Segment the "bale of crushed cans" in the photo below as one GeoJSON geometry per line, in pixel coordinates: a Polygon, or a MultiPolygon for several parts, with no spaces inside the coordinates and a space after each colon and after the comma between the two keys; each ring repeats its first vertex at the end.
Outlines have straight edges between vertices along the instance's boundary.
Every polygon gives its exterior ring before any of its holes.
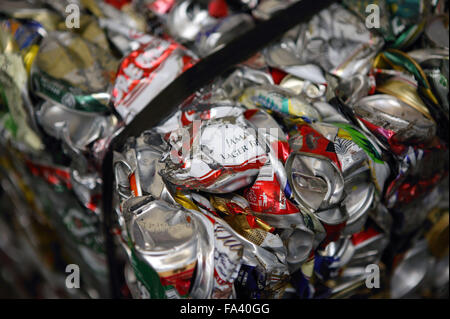
{"type": "MultiPolygon", "coordinates": [[[[340,0],[289,31],[249,59],[230,68],[226,74],[210,74],[210,83],[190,96],[159,124],[131,137],[113,154],[114,206],[114,236],[124,282],[122,296],[137,298],[276,298],[448,298],[449,224],[448,173],[449,71],[448,2],[440,0],[340,0]],[[375,5],[379,16],[370,16],[366,8],[375,5]]],[[[14,264],[17,247],[29,247],[29,259],[41,262],[21,265],[19,277],[29,268],[41,268],[43,280],[64,283],[61,274],[68,263],[78,264],[89,274],[82,284],[84,297],[109,297],[108,268],[101,214],[102,161],[111,140],[139,114],[166,86],[196,63],[296,2],[292,0],[117,0],[13,1],[0,1],[0,201],[11,210],[0,215],[0,224],[10,244],[0,243],[1,257],[14,264]],[[78,26],[69,29],[67,8],[78,8],[78,26]]],[[[81,297],[63,294],[55,283],[58,297],[81,297]]]]}

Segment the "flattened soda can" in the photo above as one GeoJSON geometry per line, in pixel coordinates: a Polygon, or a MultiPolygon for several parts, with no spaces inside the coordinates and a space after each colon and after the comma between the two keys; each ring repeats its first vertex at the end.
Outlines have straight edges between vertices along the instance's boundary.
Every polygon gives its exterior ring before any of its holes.
{"type": "Polygon", "coordinates": [[[177,2],[167,15],[167,27],[170,34],[177,40],[181,41],[182,43],[187,42],[193,42],[204,27],[218,22],[215,18],[209,15],[207,7],[203,3],[190,0],[177,2]]]}
{"type": "Polygon", "coordinates": [[[201,190],[214,193],[224,193],[231,192],[248,185],[252,182],[254,176],[258,174],[259,170],[267,160],[267,155],[265,145],[260,145],[255,132],[243,118],[231,118],[220,118],[202,121],[198,127],[194,128],[196,122],[188,126],[191,133],[189,140],[183,140],[183,135],[189,131],[185,130],[173,131],[170,136],[172,147],[170,155],[166,157],[166,167],[161,173],[168,181],[176,185],[191,189],[201,190]]]}
{"type": "Polygon", "coordinates": [[[395,266],[390,281],[390,297],[394,299],[407,298],[414,297],[414,293],[418,291],[425,282],[428,273],[433,265],[433,261],[429,253],[427,243],[424,239],[415,243],[414,246],[404,253],[404,255],[400,255],[396,258],[400,259],[395,266]]]}
{"type": "Polygon", "coordinates": [[[149,292],[150,298],[179,298],[189,296],[195,298],[207,298],[212,290],[213,268],[211,268],[213,255],[213,242],[209,242],[212,238],[207,228],[209,224],[203,224],[203,220],[189,212],[159,200],[153,201],[151,197],[142,197],[128,201],[124,215],[130,237],[134,248],[133,252],[132,265],[138,278],[149,292]],[[203,278],[205,286],[199,288],[189,294],[189,290],[194,281],[203,278]],[[194,279],[194,271],[197,266],[197,277],[194,279]]]}
{"type": "Polygon", "coordinates": [[[269,64],[275,67],[285,65],[287,60],[290,65],[299,65],[314,64],[319,66],[326,71],[341,78],[347,78],[358,73],[367,74],[370,68],[370,62],[384,43],[383,39],[379,36],[367,29],[363,22],[357,16],[338,4],[334,4],[321,11],[305,24],[299,27],[296,35],[291,34],[281,40],[281,44],[272,45],[265,55],[271,57],[269,64]],[[274,50],[279,52],[269,52],[274,50]]]}
{"type": "Polygon", "coordinates": [[[349,124],[345,123],[336,123],[332,124],[324,123],[315,123],[310,125],[319,132],[326,138],[334,143],[334,150],[338,158],[344,179],[346,196],[344,202],[349,218],[344,233],[349,234],[360,231],[367,217],[368,211],[374,201],[375,193],[383,194],[384,185],[390,173],[389,165],[383,159],[381,149],[362,132],[349,124]]]}
{"type": "Polygon", "coordinates": [[[180,74],[189,68],[196,62],[195,58],[179,45],[173,41],[161,39],[149,36],[151,39],[144,45],[138,49],[132,52],[121,61],[112,92],[112,101],[116,110],[120,115],[125,123],[129,123],[152,99],[174,79],[180,74]]]}
{"type": "Polygon", "coordinates": [[[117,127],[118,122],[115,116],[111,115],[107,116],[98,113],[78,111],[62,105],[46,101],[41,105],[40,109],[36,112],[37,120],[47,134],[62,140],[69,145],[73,145],[76,149],[84,150],[91,143],[103,137],[110,135],[117,127]]]}
{"type": "Polygon", "coordinates": [[[401,146],[396,148],[396,145],[406,143],[425,143],[431,140],[435,136],[436,128],[436,124],[419,111],[393,96],[389,95],[372,95],[360,99],[354,106],[355,113],[359,121],[366,127],[381,141],[391,149],[395,153],[401,152],[405,149],[401,146]]]}
{"type": "Polygon", "coordinates": [[[202,58],[222,48],[227,43],[243,34],[253,28],[254,24],[252,17],[250,15],[243,13],[238,13],[219,20],[215,23],[211,25],[205,26],[197,36],[195,42],[196,51],[202,58]]]}
{"type": "Polygon", "coordinates": [[[344,179],[341,172],[334,162],[325,156],[312,153],[302,152],[297,151],[291,153],[286,163],[286,169],[288,173],[288,178],[294,194],[295,198],[301,207],[311,213],[321,222],[327,233],[327,240],[322,244],[326,245],[330,241],[337,240],[348,219],[348,214],[342,201],[345,199],[344,186],[344,179]]]}
{"type": "Polygon", "coordinates": [[[351,243],[353,247],[354,252],[352,257],[348,264],[349,267],[365,267],[371,263],[378,263],[380,260],[383,252],[388,244],[388,238],[386,234],[377,230],[372,227],[366,227],[365,229],[351,236],[351,243]]]}
{"type": "Polygon", "coordinates": [[[166,186],[159,172],[165,165],[161,162],[163,152],[167,150],[167,145],[160,135],[152,131],[145,131],[142,135],[135,139],[129,139],[122,154],[115,154],[114,163],[114,169],[116,181],[116,189],[123,198],[128,198],[132,196],[152,195],[156,199],[160,199],[165,190],[166,186]]]}
{"type": "Polygon", "coordinates": [[[73,33],[56,31],[48,34],[42,41],[31,71],[31,78],[33,91],[42,98],[64,105],[72,109],[89,112],[107,112],[108,104],[110,98],[109,89],[114,79],[118,62],[111,53],[91,42],[73,33]]]}
{"type": "Polygon", "coordinates": [[[260,107],[277,112],[282,114],[286,114],[305,118],[312,121],[321,119],[320,114],[308,100],[300,96],[297,96],[289,91],[280,88],[274,85],[266,85],[264,86],[253,86],[246,89],[243,93],[239,100],[241,103],[250,108],[260,107]]]}

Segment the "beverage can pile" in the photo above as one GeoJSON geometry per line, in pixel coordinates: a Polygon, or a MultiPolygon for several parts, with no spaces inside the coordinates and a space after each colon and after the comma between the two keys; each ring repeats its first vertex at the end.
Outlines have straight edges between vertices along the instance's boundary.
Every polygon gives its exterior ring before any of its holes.
{"type": "MultiPolygon", "coordinates": [[[[448,169],[449,76],[448,9],[447,1],[345,0],[333,4],[291,30],[239,65],[231,66],[225,74],[210,74],[210,83],[194,93],[155,126],[127,140],[113,155],[113,202],[115,223],[112,230],[124,283],[121,294],[135,298],[293,299],[356,298],[448,298],[448,234],[449,230],[448,169]]],[[[8,1],[0,2],[0,195],[10,208],[0,217],[0,228],[16,229],[20,236],[4,231],[11,244],[0,246],[1,257],[14,261],[16,246],[31,246],[52,277],[69,263],[79,264],[90,274],[82,284],[86,297],[108,296],[108,268],[102,225],[102,162],[110,143],[169,84],[200,61],[296,2],[292,0],[167,0],[143,1],[120,0],[8,1]]],[[[21,267],[42,267],[25,264],[21,267]]]]}

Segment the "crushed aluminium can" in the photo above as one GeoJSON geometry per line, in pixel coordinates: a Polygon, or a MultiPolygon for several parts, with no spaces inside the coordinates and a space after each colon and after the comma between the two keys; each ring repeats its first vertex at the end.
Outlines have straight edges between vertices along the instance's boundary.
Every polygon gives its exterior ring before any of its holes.
{"type": "Polygon", "coordinates": [[[224,18],[213,24],[205,26],[196,36],[195,43],[196,52],[202,57],[204,57],[222,48],[227,43],[252,29],[254,25],[254,21],[250,15],[243,13],[238,13],[224,18]]]}
{"type": "Polygon", "coordinates": [[[371,95],[363,98],[356,102],[353,108],[359,121],[366,127],[395,153],[402,153],[405,148],[400,144],[407,143],[425,143],[434,137],[436,130],[436,126],[434,122],[428,118],[422,113],[393,96],[389,95],[371,95]]]}
{"type": "Polygon", "coordinates": [[[177,298],[190,296],[194,298],[207,298],[213,289],[213,269],[212,265],[214,244],[213,239],[213,230],[209,222],[191,213],[158,200],[153,201],[151,197],[140,197],[127,202],[124,215],[128,230],[130,241],[135,244],[132,247],[132,265],[138,280],[142,282],[151,298],[177,298]],[[191,284],[198,287],[189,293],[191,284]],[[197,269],[195,283],[193,283],[195,266],[197,269]]]}
{"type": "Polygon", "coordinates": [[[384,192],[384,186],[387,179],[390,175],[390,169],[388,164],[383,159],[382,154],[382,150],[362,132],[349,124],[343,123],[336,123],[332,124],[322,123],[315,123],[310,125],[327,138],[334,143],[334,149],[341,165],[342,172],[344,179],[346,197],[344,201],[344,205],[349,216],[344,232],[346,234],[351,234],[358,231],[363,227],[368,215],[367,213],[374,201],[376,197],[380,198],[384,192]]]}
{"type": "Polygon", "coordinates": [[[85,150],[88,145],[101,138],[110,135],[117,127],[117,118],[113,115],[106,116],[102,114],[91,112],[84,112],[75,110],[60,104],[53,103],[48,100],[42,104],[40,108],[36,113],[37,120],[47,134],[56,138],[61,139],[67,144],[72,146],[77,149],[85,150]]]}
{"type": "Polygon", "coordinates": [[[133,51],[121,61],[112,92],[112,101],[116,110],[127,125],[155,96],[180,74],[195,64],[196,59],[178,44],[174,42],[152,37],[151,41],[137,50],[133,51]]]}
{"type": "Polygon", "coordinates": [[[267,154],[265,145],[260,145],[255,131],[242,116],[236,117],[215,118],[199,122],[195,121],[184,128],[172,132],[168,138],[171,145],[171,150],[165,158],[166,167],[161,173],[168,181],[176,185],[191,189],[201,190],[214,193],[222,193],[231,192],[250,184],[254,176],[258,174],[259,169],[267,160],[267,154]],[[189,139],[183,138],[183,135],[191,137],[189,139]]]}
{"type": "Polygon", "coordinates": [[[300,26],[292,38],[282,39],[280,44],[275,44],[266,51],[266,56],[270,65],[289,71],[285,67],[287,62],[292,65],[305,65],[309,63],[318,65],[326,71],[342,78],[346,78],[358,73],[368,73],[370,66],[370,62],[384,43],[381,37],[367,29],[362,21],[357,16],[338,4],[333,4],[316,15],[307,23],[300,26]]]}
{"type": "Polygon", "coordinates": [[[177,40],[183,43],[186,42],[193,42],[204,27],[215,23],[218,21],[208,13],[208,9],[200,2],[190,0],[177,2],[169,12],[167,18],[167,25],[169,33],[177,40]]]}

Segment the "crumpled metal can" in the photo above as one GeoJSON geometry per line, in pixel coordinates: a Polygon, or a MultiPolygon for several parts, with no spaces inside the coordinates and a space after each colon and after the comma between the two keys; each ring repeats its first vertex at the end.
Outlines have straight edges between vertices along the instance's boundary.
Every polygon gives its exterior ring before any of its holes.
{"type": "Polygon", "coordinates": [[[120,195],[122,200],[135,196],[150,195],[157,199],[161,198],[167,190],[166,186],[159,172],[165,165],[161,162],[163,152],[167,151],[167,144],[161,137],[161,136],[153,131],[146,131],[141,136],[136,139],[130,139],[125,146],[122,154],[114,153],[114,164],[113,162],[116,184],[116,192],[120,195]]]}
{"type": "Polygon", "coordinates": [[[167,26],[170,34],[177,40],[181,42],[191,42],[195,41],[197,37],[205,26],[217,23],[217,19],[209,15],[207,7],[203,3],[196,1],[189,0],[177,2],[169,12],[167,18],[167,26]]]}
{"type": "Polygon", "coordinates": [[[139,197],[128,200],[124,208],[124,216],[130,239],[134,244],[132,248],[132,263],[137,279],[141,281],[147,290],[151,298],[177,298],[190,296],[196,298],[206,298],[211,294],[213,287],[213,269],[214,231],[210,222],[200,215],[191,213],[150,197],[139,197]],[[189,294],[195,266],[197,270],[193,288],[189,294]]]}
{"type": "Polygon", "coordinates": [[[195,44],[196,51],[202,58],[222,48],[227,43],[248,31],[254,26],[254,21],[250,15],[242,13],[238,13],[224,18],[213,24],[208,25],[202,28],[202,30],[196,35],[195,44]]]}
{"type": "Polygon", "coordinates": [[[427,274],[430,270],[433,264],[433,261],[430,257],[428,250],[426,241],[423,240],[418,242],[403,255],[398,257],[400,259],[397,263],[391,277],[390,284],[390,297],[394,299],[413,297],[415,292],[423,286],[425,282],[427,274]]]}
{"type": "Polygon", "coordinates": [[[344,226],[348,219],[348,213],[343,205],[343,201],[345,197],[344,190],[344,180],[341,172],[334,162],[322,155],[304,152],[292,152],[286,164],[287,169],[290,173],[288,177],[296,199],[302,208],[314,214],[332,234],[330,240],[336,239],[336,231],[339,232],[344,226]]]}
{"type": "Polygon", "coordinates": [[[365,126],[395,153],[400,153],[404,151],[403,147],[396,148],[396,145],[407,143],[425,143],[431,140],[435,135],[436,129],[436,125],[434,121],[428,118],[421,112],[393,96],[381,94],[383,95],[374,95],[365,97],[356,102],[353,108],[356,116],[361,123],[365,126]]]}
{"type": "Polygon", "coordinates": [[[448,59],[449,53],[448,49],[421,49],[408,52],[408,55],[418,62],[423,69],[434,93],[439,102],[439,106],[443,109],[448,118],[449,111],[449,97],[448,99],[449,86],[448,82],[449,76],[449,61],[448,59]]]}
{"type": "Polygon", "coordinates": [[[100,113],[77,111],[61,104],[52,103],[51,101],[45,101],[36,113],[37,120],[47,134],[61,140],[73,149],[86,150],[87,146],[97,140],[103,137],[109,136],[117,127],[118,122],[116,117],[112,115],[107,116],[100,113]]]}
{"type": "Polygon", "coordinates": [[[253,85],[257,84],[261,85],[270,84],[274,84],[272,78],[269,73],[263,70],[259,70],[248,67],[244,65],[236,68],[226,79],[224,79],[222,84],[217,88],[219,92],[215,94],[220,94],[223,99],[231,98],[235,99],[242,95],[245,89],[253,85]]]}
{"type": "Polygon", "coordinates": [[[367,213],[374,201],[376,197],[380,198],[384,193],[384,186],[386,181],[390,175],[390,168],[387,162],[382,157],[382,150],[362,132],[349,124],[341,123],[330,124],[324,123],[315,123],[310,125],[330,140],[334,142],[334,148],[341,166],[342,172],[344,179],[346,197],[344,203],[349,216],[344,233],[349,234],[359,231],[363,226],[368,215],[367,213]]]}
{"type": "Polygon", "coordinates": [[[136,50],[152,41],[154,37],[148,34],[132,28],[119,24],[113,19],[100,18],[98,21],[98,26],[104,29],[106,34],[105,39],[106,41],[106,36],[116,49],[121,53],[122,57],[129,55],[131,52],[136,50]]]}
{"type": "MultiPolygon", "coordinates": [[[[286,263],[286,251],[284,246],[280,246],[280,238],[277,236],[272,236],[267,233],[263,241],[256,237],[254,231],[249,231],[248,227],[251,222],[238,223],[234,223],[233,227],[219,216],[223,207],[219,207],[224,203],[238,203],[242,207],[247,205],[245,199],[235,196],[227,199],[219,196],[214,195],[214,199],[219,199],[220,204],[214,201],[216,200],[211,201],[197,193],[192,193],[187,196],[183,194],[176,194],[175,198],[177,202],[190,209],[194,209],[200,211],[211,220],[236,238],[242,243],[244,250],[238,276],[235,280],[236,297],[269,298],[275,298],[283,294],[284,288],[287,284],[288,270],[286,263]]],[[[266,227],[266,224],[260,220],[260,226],[266,227]]],[[[232,209],[237,208],[235,205],[231,205],[232,209]]],[[[251,216],[250,220],[256,221],[251,216]]]]}
{"type": "Polygon", "coordinates": [[[165,157],[166,168],[160,173],[171,183],[190,189],[202,190],[207,192],[218,193],[232,192],[249,184],[267,159],[266,145],[260,145],[255,131],[242,116],[235,117],[215,118],[199,122],[195,121],[184,128],[172,132],[169,137],[170,151],[165,157]]]}
{"type": "Polygon", "coordinates": [[[334,4],[323,10],[304,25],[300,26],[295,33],[290,33],[278,43],[273,45],[267,49],[266,54],[268,64],[290,72],[284,66],[312,64],[318,65],[326,71],[342,78],[346,78],[359,73],[368,73],[370,66],[370,62],[384,43],[382,38],[368,30],[359,18],[339,4],[334,4]]]}
{"type": "Polygon", "coordinates": [[[141,12],[134,8],[135,4],[130,1],[119,3],[115,5],[113,2],[100,0],[82,0],[83,7],[87,9],[91,12],[98,18],[103,18],[115,20],[117,24],[143,32],[146,31],[146,22],[144,17],[141,12]]]}
{"type": "Polygon", "coordinates": [[[288,91],[275,86],[263,85],[265,86],[253,86],[246,89],[243,93],[239,100],[241,103],[250,108],[259,107],[274,111],[299,117],[303,117],[309,120],[313,121],[321,119],[320,113],[305,99],[295,95],[288,91]]]}
{"type": "Polygon", "coordinates": [[[119,113],[126,124],[130,122],[146,105],[150,101],[175,78],[194,64],[197,60],[178,44],[172,41],[163,40],[155,37],[151,37],[151,41],[137,50],[132,52],[121,61],[112,92],[112,101],[117,112],[119,113]]]}
{"type": "Polygon", "coordinates": [[[312,127],[305,123],[297,124],[295,134],[291,136],[289,143],[293,151],[286,162],[286,170],[288,173],[288,178],[298,205],[315,216],[328,227],[328,240],[337,239],[338,234],[344,226],[348,218],[348,214],[342,202],[345,198],[344,185],[344,178],[342,174],[340,163],[334,149],[334,143],[330,141],[312,127]]]}

